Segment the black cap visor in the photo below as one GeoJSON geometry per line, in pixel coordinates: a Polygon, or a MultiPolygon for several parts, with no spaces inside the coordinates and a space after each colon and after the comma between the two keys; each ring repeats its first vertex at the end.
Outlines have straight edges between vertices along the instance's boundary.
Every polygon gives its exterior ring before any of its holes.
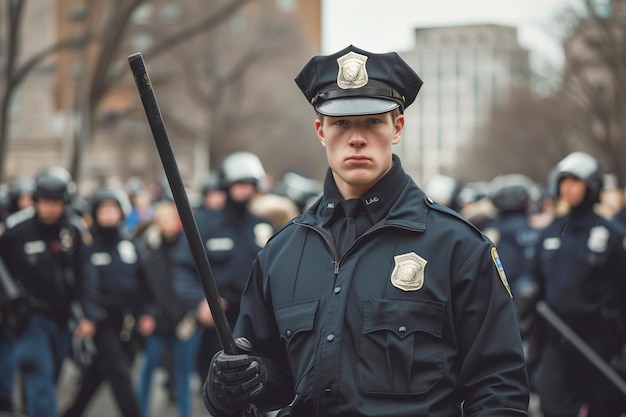
{"type": "Polygon", "coordinates": [[[370,115],[386,113],[400,107],[399,103],[395,101],[381,98],[361,97],[343,97],[325,101],[316,106],[316,111],[324,115],[333,117],[340,116],[355,116],[370,115]]]}

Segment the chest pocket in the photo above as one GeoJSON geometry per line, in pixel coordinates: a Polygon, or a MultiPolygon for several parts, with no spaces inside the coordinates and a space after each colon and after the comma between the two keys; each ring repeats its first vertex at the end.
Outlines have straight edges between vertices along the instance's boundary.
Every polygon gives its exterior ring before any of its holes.
{"type": "Polygon", "coordinates": [[[357,367],[358,377],[358,388],[363,394],[396,395],[411,395],[425,393],[443,377],[443,354],[442,341],[444,310],[444,304],[439,302],[418,300],[375,299],[364,301],[364,313],[363,332],[359,346],[357,367]]]}
{"type": "Polygon", "coordinates": [[[315,357],[315,350],[316,342],[311,339],[313,333],[316,314],[318,307],[318,301],[314,300],[291,305],[279,308],[275,313],[276,320],[280,333],[281,340],[285,343],[291,367],[294,372],[294,377],[297,381],[296,392],[299,394],[310,394],[313,390],[313,383],[307,376],[311,374],[315,357]]]}

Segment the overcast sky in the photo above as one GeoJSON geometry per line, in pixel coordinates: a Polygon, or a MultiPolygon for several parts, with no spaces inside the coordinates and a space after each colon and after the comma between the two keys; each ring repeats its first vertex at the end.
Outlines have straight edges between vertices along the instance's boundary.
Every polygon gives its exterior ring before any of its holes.
{"type": "Polygon", "coordinates": [[[413,28],[423,26],[427,27],[443,25],[492,23],[517,26],[519,43],[531,51],[533,60],[550,61],[559,64],[562,59],[562,53],[558,44],[557,33],[554,29],[555,15],[565,5],[581,4],[583,0],[387,0],[323,0],[322,11],[322,45],[323,53],[331,53],[341,49],[350,44],[373,52],[404,51],[410,50],[413,45],[413,28]]]}

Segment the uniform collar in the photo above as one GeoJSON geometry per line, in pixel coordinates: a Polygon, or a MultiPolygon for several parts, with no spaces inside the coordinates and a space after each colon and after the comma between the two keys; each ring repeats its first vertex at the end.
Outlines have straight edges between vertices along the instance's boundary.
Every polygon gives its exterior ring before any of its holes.
{"type": "MultiPolygon", "coordinates": [[[[400,194],[406,182],[406,175],[402,167],[398,156],[392,155],[392,166],[388,173],[362,195],[359,198],[362,202],[369,217],[372,223],[375,224],[383,219],[400,194]]],[[[343,199],[334,180],[330,167],[326,175],[324,183],[324,196],[321,202],[319,212],[323,220],[323,225],[327,225],[336,216],[335,211],[340,210],[340,203],[343,199]]]]}

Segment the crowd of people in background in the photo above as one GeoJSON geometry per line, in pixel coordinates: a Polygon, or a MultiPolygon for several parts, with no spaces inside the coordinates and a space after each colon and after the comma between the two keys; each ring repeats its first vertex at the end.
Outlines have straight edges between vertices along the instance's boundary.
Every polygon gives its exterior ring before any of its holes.
{"type": "MultiPolygon", "coordinates": [[[[192,412],[192,378],[206,379],[210,359],[220,348],[211,312],[203,294],[168,184],[152,186],[135,177],[124,181],[109,179],[90,194],[80,193],[67,170],[51,166],[32,179],[15,181],[0,187],[0,210],[3,218],[0,249],[0,411],[20,411],[30,417],[81,416],[102,383],[110,384],[120,415],[127,417],[149,417],[155,370],[163,369],[168,377],[166,387],[180,417],[189,417],[192,412]],[[54,391],[66,358],[81,369],[80,387],[68,409],[60,410],[54,391]],[[139,375],[132,375],[133,363],[140,357],[139,375]]],[[[625,332],[620,321],[624,305],[622,283],[626,266],[626,213],[623,190],[603,188],[604,174],[598,162],[588,154],[576,152],[557,165],[545,187],[518,173],[503,174],[490,181],[463,184],[452,176],[436,175],[424,187],[425,194],[459,212],[490,238],[497,247],[514,299],[525,345],[531,389],[539,395],[544,417],[556,416],[564,410],[594,410],[594,415],[619,416],[622,407],[612,386],[570,346],[563,344],[559,333],[538,319],[533,305],[539,300],[546,301],[610,363],[621,355],[625,332]]],[[[230,325],[234,324],[238,311],[238,303],[255,256],[272,234],[302,212],[322,193],[320,182],[292,171],[271,187],[259,157],[249,152],[237,152],[225,158],[218,170],[209,172],[198,190],[189,190],[189,197],[230,325]]]]}
{"type": "MultiPolygon", "coordinates": [[[[108,383],[120,415],[127,417],[149,417],[155,370],[162,369],[167,374],[166,389],[180,416],[189,417],[192,412],[192,379],[205,379],[210,358],[220,347],[211,312],[200,286],[176,206],[167,184],[153,186],[134,176],[125,181],[110,177],[89,193],[81,193],[68,172],[61,167],[49,167],[31,179],[14,181],[0,188],[0,210],[2,217],[0,267],[0,412],[20,412],[30,417],[83,416],[101,386],[108,383]],[[60,409],[56,389],[66,358],[79,368],[80,376],[70,404],[60,409]],[[138,376],[131,373],[138,359],[138,376]]],[[[190,189],[188,194],[229,322],[233,324],[238,312],[238,302],[254,256],[275,231],[296,215],[321,191],[319,182],[296,173],[289,173],[283,181],[269,189],[267,175],[259,158],[250,152],[236,152],[225,159],[218,170],[209,172],[198,191],[190,189]]]]}

